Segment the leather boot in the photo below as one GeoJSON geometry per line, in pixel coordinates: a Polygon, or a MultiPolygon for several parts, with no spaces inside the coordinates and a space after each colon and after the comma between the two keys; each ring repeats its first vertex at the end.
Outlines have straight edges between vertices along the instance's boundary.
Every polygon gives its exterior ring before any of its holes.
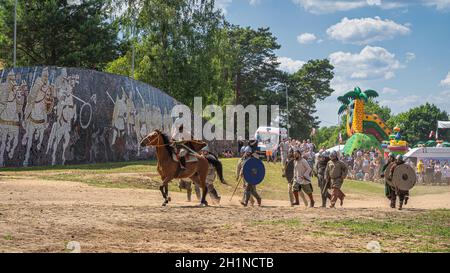
{"type": "Polygon", "coordinates": [[[294,191],[293,193],[295,200],[295,202],[291,205],[298,206],[299,204],[299,195],[298,191],[294,191]]]}
{"type": "Polygon", "coordinates": [[[186,168],[186,161],[185,157],[181,157],[179,161],[180,161],[180,168],[183,170],[187,169],[186,168]]]}
{"type": "Polygon", "coordinates": [[[308,194],[308,196],[310,200],[310,207],[313,208],[315,204],[315,201],[314,201],[312,193],[308,194]]]}

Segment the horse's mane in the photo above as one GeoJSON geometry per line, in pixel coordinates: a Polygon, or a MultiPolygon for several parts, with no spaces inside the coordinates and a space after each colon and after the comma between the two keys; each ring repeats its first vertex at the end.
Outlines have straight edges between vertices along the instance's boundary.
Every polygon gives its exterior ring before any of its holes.
{"type": "MultiPolygon", "coordinates": [[[[169,144],[170,142],[170,140],[166,133],[160,132],[160,133],[162,137],[164,145],[165,144],[169,144]]],[[[169,145],[166,145],[165,147],[170,156],[172,156],[174,152],[173,149],[173,147],[169,145]]]]}

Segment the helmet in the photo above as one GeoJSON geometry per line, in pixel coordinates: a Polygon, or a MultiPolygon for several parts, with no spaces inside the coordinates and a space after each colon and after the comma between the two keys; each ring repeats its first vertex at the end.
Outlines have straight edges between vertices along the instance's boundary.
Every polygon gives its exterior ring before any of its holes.
{"type": "Polygon", "coordinates": [[[391,153],[389,153],[389,158],[396,159],[396,158],[395,154],[391,153]]]}
{"type": "Polygon", "coordinates": [[[244,150],[245,153],[252,153],[252,150],[250,146],[246,146],[244,150]]]}
{"type": "Polygon", "coordinates": [[[330,157],[330,153],[327,151],[324,152],[320,155],[324,158],[329,158],[330,157]]]}
{"type": "Polygon", "coordinates": [[[241,153],[244,153],[245,151],[246,146],[242,146],[240,150],[241,153]]]}
{"type": "Polygon", "coordinates": [[[334,151],[330,154],[330,158],[338,158],[338,155],[336,151],[334,151]]]}
{"type": "Polygon", "coordinates": [[[403,161],[404,159],[403,155],[397,155],[396,160],[399,161],[403,161]]]}
{"type": "Polygon", "coordinates": [[[294,153],[294,149],[291,147],[290,146],[288,153],[294,153]]]}
{"type": "Polygon", "coordinates": [[[210,147],[206,146],[202,148],[201,151],[204,151],[209,152],[209,148],[210,147]]]}

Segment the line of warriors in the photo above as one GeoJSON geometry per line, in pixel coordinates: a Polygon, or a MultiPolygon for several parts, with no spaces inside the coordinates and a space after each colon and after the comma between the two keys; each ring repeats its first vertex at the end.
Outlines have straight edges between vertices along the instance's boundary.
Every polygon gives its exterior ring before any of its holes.
{"type": "Polygon", "coordinates": [[[284,175],[288,181],[288,194],[292,206],[297,206],[300,204],[299,199],[302,199],[305,206],[308,206],[307,195],[309,200],[309,207],[314,207],[315,203],[313,196],[313,189],[311,179],[313,173],[318,179],[318,183],[320,190],[322,203],[321,207],[327,207],[327,200],[330,200],[330,207],[334,208],[339,199],[341,207],[344,201],[345,195],[341,189],[348,172],[346,164],[339,159],[337,152],[324,152],[320,153],[317,159],[312,167],[302,155],[302,149],[291,148],[288,152],[287,160],[284,166],[284,175]]]}
{"type": "MultiPolygon", "coordinates": [[[[341,207],[344,203],[345,195],[342,190],[343,183],[348,173],[348,169],[345,163],[339,159],[337,152],[330,153],[326,151],[319,154],[312,168],[302,155],[302,150],[291,148],[288,153],[288,157],[283,169],[284,175],[288,180],[288,193],[291,206],[296,206],[300,205],[300,198],[305,206],[314,207],[315,205],[311,180],[312,175],[317,177],[320,190],[321,200],[321,207],[326,208],[328,199],[330,201],[330,208],[334,208],[339,199],[341,207]],[[290,176],[287,172],[293,172],[290,176]]],[[[399,202],[399,210],[408,203],[409,195],[409,191],[404,191],[390,185],[387,181],[392,181],[395,169],[400,165],[405,163],[403,156],[390,154],[388,161],[382,168],[382,177],[387,173],[385,188],[385,195],[391,201],[390,208],[396,208],[396,201],[398,196],[399,202]],[[385,171],[389,168],[388,172],[385,171]]],[[[249,203],[253,206],[256,202],[260,207],[262,199],[258,193],[256,186],[246,182],[243,176],[243,167],[246,161],[252,157],[258,158],[256,152],[256,148],[251,146],[242,147],[243,155],[238,161],[235,174],[237,180],[242,179],[244,192],[243,197],[240,202],[245,208],[249,203]]],[[[206,181],[209,194],[213,203],[220,204],[221,198],[214,186],[214,181],[216,177],[215,167],[210,164],[206,181]]],[[[179,185],[180,190],[185,189],[187,190],[188,201],[191,201],[192,189],[192,182],[181,179],[179,185]]],[[[213,155],[207,146],[200,151],[204,156],[213,155]]],[[[200,186],[194,183],[194,187],[197,198],[200,199],[200,186]]]]}

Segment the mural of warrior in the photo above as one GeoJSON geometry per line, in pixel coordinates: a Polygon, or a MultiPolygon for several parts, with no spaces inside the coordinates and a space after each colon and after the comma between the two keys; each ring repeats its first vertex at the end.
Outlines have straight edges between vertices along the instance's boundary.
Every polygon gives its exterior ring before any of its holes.
{"type": "Polygon", "coordinates": [[[38,140],[37,149],[40,150],[41,148],[44,136],[44,132],[49,125],[47,116],[53,109],[55,94],[55,90],[54,85],[50,84],[49,79],[49,72],[47,66],[42,70],[41,77],[37,78],[31,88],[30,94],[28,95],[25,110],[24,121],[24,125],[26,132],[22,139],[22,145],[26,145],[26,150],[25,159],[23,163],[24,167],[29,165],[30,153],[34,140],[38,140]]]}
{"type": "Polygon", "coordinates": [[[117,138],[121,137],[125,134],[125,130],[127,129],[126,123],[127,125],[127,108],[126,97],[127,97],[124,91],[123,90],[122,96],[120,99],[118,95],[116,98],[115,105],[114,107],[112,121],[112,125],[114,129],[112,140],[112,144],[113,146],[116,142],[117,138]]]}
{"type": "Polygon", "coordinates": [[[17,146],[19,137],[20,119],[23,115],[23,107],[27,90],[27,84],[23,81],[21,85],[16,84],[16,76],[12,70],[8,73],[6,82],[0,85],[0,137],[1,141],[0,152],[0,166],[4,166],[4,153],[7,152],[9,159],[13,158],[15,150],[17,146]]]}
{"type": "Polygon", "coordinates": [[[78,75],[68,77],[66,69],[64,67],[61,71],[61,75],[56,78],[55,82],[57,99],[56,110],[57,118],[52,127],[46,153],[48,154],[51,147],[53,151],[52,156],[52,165],[57,164],[56,155],[59,143],[63,140],[62,159],[62,164],[66,162],[65,154],[68,147],[69,146],[70,134],[72,127],[72,123],[76,121],[77,117],[77,111],[73,96],[73,90],[79,79],[78,75]]]}

